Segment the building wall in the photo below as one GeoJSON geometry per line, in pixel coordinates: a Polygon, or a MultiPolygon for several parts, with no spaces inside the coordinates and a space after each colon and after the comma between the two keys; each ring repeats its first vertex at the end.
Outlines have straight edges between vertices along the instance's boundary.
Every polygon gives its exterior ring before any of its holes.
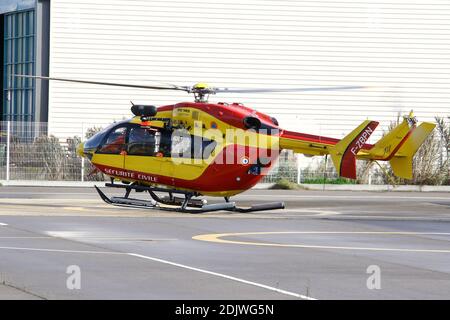
{"type": "Polygon", "coordinates": [[[1,90],[0,97],[0,120],[23,122],[25,128],[32,122],[47,122],[48,96],[48,84],[29,79],[14,77],[15,74],[29,75],[40,74],[48,74],[49,40],[49,24],[50,0],[2,0],[0,4],[0,79],[0,86],[1,90]]]}
{"type": "MultiPolygon", "coordinates": [[[[419,120],[432,120],[434,116],[450,116],[450,2],[446,0],[407,0],[385,1],[338,0],[318,1],[259,0],[195,1],[169,0],[79,0],[51,0],[50,76],[144,84],[163,82],[184,85],[205,82],[222,87],[299,87],[338,85],[362,85],[368,88],[340,91],[212,96],[211,101],[240,102],[277,117],[281,125],[288,129],[337,137],[342,137],[368,117],[382,122],[380,133],[400,112],[404,114],[413,108],[419,120]]],[[[49,90],[49,132],[59,136],[81,135],[85,129],[94,125],[104,125],[130,116],[130,102],[162,105],[193,99],[184,93],[119,88],[52,82],[49,90]]]]}

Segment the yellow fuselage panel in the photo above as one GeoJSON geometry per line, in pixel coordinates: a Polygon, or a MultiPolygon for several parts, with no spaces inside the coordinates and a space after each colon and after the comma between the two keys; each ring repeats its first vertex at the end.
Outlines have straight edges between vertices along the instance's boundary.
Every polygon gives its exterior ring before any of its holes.
{"type": "Polygon", "coordinates": [[[95,153],[90,161],[94,164],[111,167],[118,168],[124,168],[125,155],[115,154],[103,154],[95,153]]]}

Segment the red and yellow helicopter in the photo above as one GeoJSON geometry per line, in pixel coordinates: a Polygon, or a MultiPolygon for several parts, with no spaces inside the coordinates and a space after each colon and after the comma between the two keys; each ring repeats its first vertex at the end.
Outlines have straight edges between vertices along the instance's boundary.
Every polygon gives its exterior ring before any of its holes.
{"type": "Polygon", "coordinates": [[[436,125],[424,122],[417,126],[417,121],[411,113],[398,125],[375,144],[367,144],[368,139],[378,125],[376,121],[366,120],[341,140],[333,138],[289,131],[280,128],[276,119],[238,103],[209,103],[208,98],[210,94],[225,93],[281,92],[322,90],[336,90],[364,88],[357,86],[348,86],[313,88],[264,89],[243,89],[215,88],[201,82],[191,87],[171,85],[158,86],[136,85],[38,76],[16,75],[21,77],[125,87],[183,91],[194,94],[196,102],[185,102],[159,107],[148,105],[132,105],[131,110],[134,115],[131,119],[114,123],[78,146],[78,154],[86,158],[99,170],[112,179],[105,187],[125,188],[125,196],[109,198],[96,186],[98,193],[105,202],[115,205],[150,208],[194,213],[224,210],[246,212],[285,208],[282,202],[253,205],[248,208],[239,208],[229,198],[252,187],[260,181],[277,160],[281,150],[286,149],[312,156],[319,155],[330,155],[339,176],[356,179],[356,159],[379,161],[389,161],[395,175],[408,179],[412,179],[412,161],[414,155],[436,125]],[[215,204],[208,204],[198,197],[203,195],[223,197],[226,202],[215,204]],[[132,190],[139,192],[148,192],[152,198],[148,201],[128,197],[132,190]],[[168,196],[159,196],[162,191],[168,196]]]}

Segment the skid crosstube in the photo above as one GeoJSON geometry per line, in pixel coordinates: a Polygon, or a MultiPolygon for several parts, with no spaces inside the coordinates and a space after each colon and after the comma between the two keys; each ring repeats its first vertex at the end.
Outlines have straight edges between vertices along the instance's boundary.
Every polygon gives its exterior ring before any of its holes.
{"type": "Polygon", "coordinates": [[[154,209],[168,211],[184,212],[193,214],[198,213],[203,213],[223,210],[244,213],[269,210],[284,209],[284,203],[280,202],[253,205],[247,208],[236,207],[235,202],[230,202],[226,197],[226,202],[213,204],[206,204],[206,200],[200,199],[191,199],[201,195],[197,193],[180,190],[155,187],[151,187],[132,184],[128,185],[124,184],[106,183],[105,187],[122,188],[126,190],[124,197],[114,197],[110,198],[103,193],[96,185],[95,188],[103,201],[111,205],[127,207],[154,209]],[[147,201],[147,200],[128,198],[132,190],[139,192],[148,191],[153,200],[147,201]],[[160,197],[154,192],[164,192],[169,194],[165,197],[160,197]],[[173,196],[174,194],[182,194],[185,198],[173,196]]]}
{"type": "Polygon", "coordinates": [[[266,203],[253,205],[248,208],[236,207],[232,211],[243,213],[253,212],[260,211],[282,209],[286,208],[283,202],[273,202],[271,203],[266,203]]]}

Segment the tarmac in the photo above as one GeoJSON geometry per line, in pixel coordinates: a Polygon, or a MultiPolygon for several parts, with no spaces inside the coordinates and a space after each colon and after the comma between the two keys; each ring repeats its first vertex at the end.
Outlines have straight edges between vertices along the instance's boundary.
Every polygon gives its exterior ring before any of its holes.
{"type": "MultiPolygon", "coordinates": [[[[252,213],[215,212],[195,215],[191,214],[109,206],[102,201],[93,188],[47,187],[0,187],[0,299],[289,299],[450,299],[450,192],[394,192],[275,190],[250,190],[231,199],[241,205],[265,202],[284,201],[287,209],[252,213]]],[[[118,195],[120,190],[105,190],[108,195],[118,195]]],[[[211,203],[221,199],[207,198],[211,203]]]]}

